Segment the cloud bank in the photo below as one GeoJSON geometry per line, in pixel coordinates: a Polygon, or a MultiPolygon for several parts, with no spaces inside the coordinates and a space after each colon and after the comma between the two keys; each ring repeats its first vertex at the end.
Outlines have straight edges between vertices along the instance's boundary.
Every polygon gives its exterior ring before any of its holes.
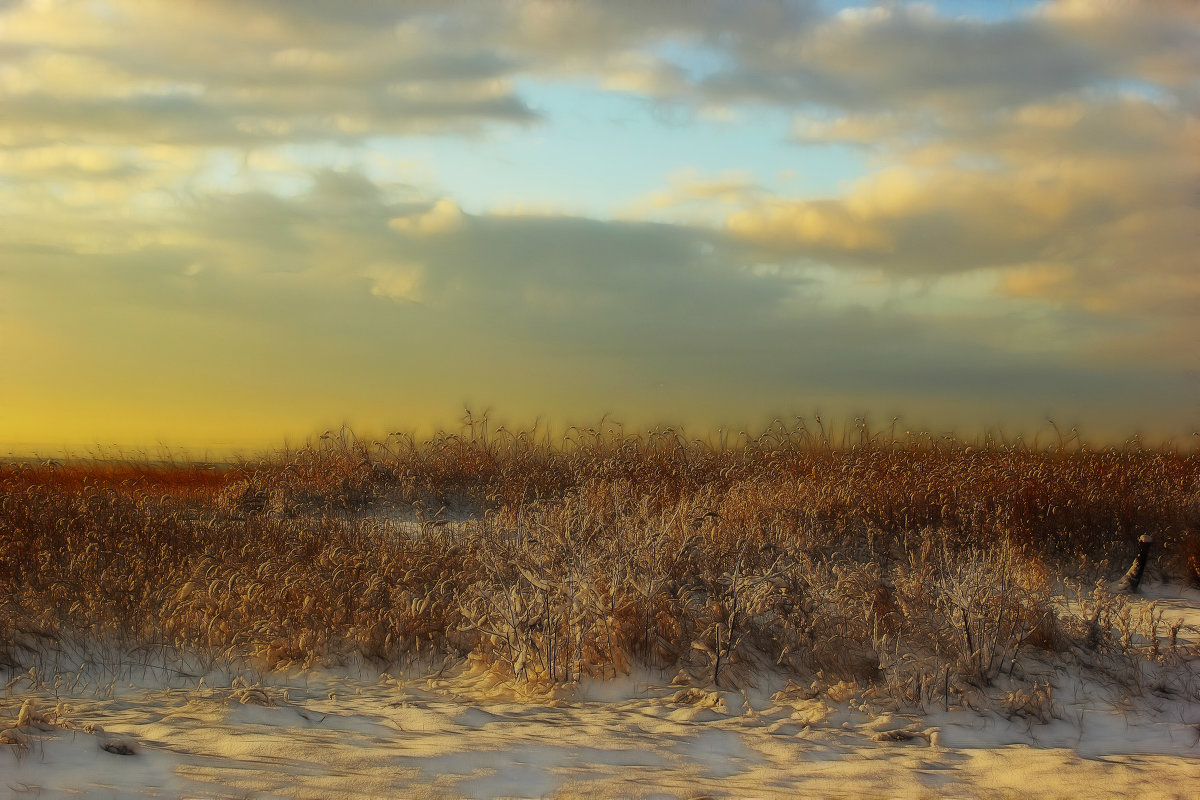
{"type": "Polygon", "coordinates": [[[666,4],[596,3],[62,2],[0,4],[0,330],[8,409],[0,436],[12,442],[261,439],[348,419],[371,427],[445,420],[464,402],[494,405],[517,419],[546,414],[573,420],[613,411],[637,421],[750,424],[819,408],[970,429],[999,422],[1032,429],[1050,413],[1107,435],[1141,429],[1165,435],[1189,431],[1200,403],[1200,275],[1194,257],[1200,225],[1200,14],[1193,3],[1055,2],[1019,8],[1001,20],[952,15],[934,5],[890,3],[835,10],[820,2],[666,4]],[[471,210],[421,170],[379,166],[414,141],[484,147],[501,135],[539,136],[568,149],[539,94],[545,87],[577,87],[641,100],[680,119],[678,136],[702,125],[723,126],[736,148],[739,120],[764,110],[787,116],[800,170],[831,147],[854,148],[865,167],[836,193],[804,194],[693,163],[648,196],[632,189],[623,213],[606,218],[523,210],[520,185],[487,209],[471,210]]]}

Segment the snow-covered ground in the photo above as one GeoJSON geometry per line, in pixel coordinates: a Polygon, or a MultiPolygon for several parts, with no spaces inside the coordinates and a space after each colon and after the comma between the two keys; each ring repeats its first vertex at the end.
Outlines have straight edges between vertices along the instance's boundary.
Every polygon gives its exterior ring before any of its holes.
{"type": "MultiPolygon", "coordinates": [[[[0,762],[0,798],[100,798],[681,797],[1103,797],[1190,798],[1200,795],[1200,704],[1164,685],[1130,697],[1111,685],[1063,670],[1051,671],[1055,717],[1045,724],[1032,717],[966,710],[932,711],[923,716],[887,714],[844,686],[814,694],[808,687],[763,679],[760,688],[736,692],[672,684],[670,676],[646,675],[558,690],[553,696],[529,697],[461,664],[438,674],[394,676],[365,669],[265,675],[212,672],[203,681],[137,669],[105,682],[64,671],[56,683],[49,675],[13,676],[0,704],[0,762]]],[[[1200,619],[1200,592],[1158,585],[1146,588],[1145,597],[1189,624],[1181,633],[1195,640],[1200,619]]]]}

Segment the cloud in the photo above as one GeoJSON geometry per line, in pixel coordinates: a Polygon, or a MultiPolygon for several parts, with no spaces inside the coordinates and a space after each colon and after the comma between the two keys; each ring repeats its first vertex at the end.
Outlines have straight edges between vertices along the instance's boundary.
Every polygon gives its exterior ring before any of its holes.
{"type": "Polygon", "coordinates": [[[699,42],[715,37],[724,26],[761,31],[771,29],[764,21],[801,20],[808,4],[795,4],[797,11],[739,8],[727,2],[693,3],[685,14],[661,4],[532,2],[516,4],[470,4],[449,10],[442,3],[311,3],[138,0],[57,0],[0,6],[0,46],[8,56],[0,71],[0,94],[6,113],[0,123],[0,146],[37,146],[74,140],[118,145],[146,141],[204,146],[251,146],[304,141],[353,141],[368,137],[453,132],[477,133],[492,123],[527,124],[538,118],[513,87],[520,75],[555,80],[571,76],[592,77],[616,91],[670,95],[691,91],[684,69],[653,51],[663,41],[699,42]]]}
{"type": "MultiPolygon", "coordinates": [[[[1193,157],[1200,145],[1198,118],[1178,101],[1151,99],[1135,92],[1064,97],[975,114],[947,114],[933,118],[903,111],[800,121],[805,142],[851,141],[870,145],[880,166],[839,196],[820,198],[768,197],[728,215],[727,229],[774,252],[823,260],[852,270],[878,270],[894,278],[948,275],[979,270],[999,271],[998,291],[1106,313],[1158,317],[1192,316],[1183,309],[1200,302],[1200,284],[1185,264],[1200,222],[1200,163],[1193,157]]],[[[1159,350],[1177,350],[1160,337],[1159,350]]]]}
{"type": "Polygon", "coordinates": [[[1056,27],[1086,45],[1113,59],[1115,69],[1142,77],[1146,80],[1175,88],[1195,85],[1195,78],[1200,69],[1200,54],[1196,47],[1200,34],[1200,7],[1188,0],[1151,0],[1144,2],[1129,0],[1052,0],[1039,7],[1034,20],[1056,27]]]}
{"type": "Polygon", "coordinates": [[[419,264],[391,262],[393,263],[372,264],[365,267],[362,274],[371,284],[371,294],[377,297],[418,303],[422,297],[420,290],[425,269],[419,264]]]}
{"type": "Polygon", "coordinates": [[[1155,389],[1163,419],[1179,425],[1184,415],[1171,398],[1187,375],[1179,366],[1143,355],[1113,364],[1111,353],[1081,356],[1079,342],[1123,341],[1137,351],[1129,321],[1085,309],[1048,316],[1020,304],[1073,280],[1045,280],[1032,264],[1009,282],[1007,305],[970,291],[951,305],[935,301],[952,289],[881,290],[879,303],[844,281],[844,273],[767,267],[760,244],[707,226],[554,216],[474,215],[436,231],[393,225],[392,220],[438,219],[453,202],[436,196],[399,199],[358,172],[318,172],[302,194],[210,193],[146,219],[97,218],[64,207],[58,230],[8,227],[0,241],[0,284],[9,303],[0,312],[6,330],[19,330],[36,342],[41,329],[74,344],[36,359],[5,359],[6,375],[56,393],[77,382],[103,384],[95,406],[108,414],[131,390],[150,400],[163,424],[218,400],[234,386],[246,413],[266,421],[271,407],[335,408],[352,419],[393,425],[396,413],[442,414],[470,398],[528,417],[559,407],[581,415],[616,409],[639,420],[691,414],[709,424],[718,419],[748,423],[746,414],[807,408],[879,410],[869,398],[886,397],[891,412],[939,414],[939,424],[969,423],[968,417],[1036,421],[1045,409],[1061,409],[1104,424],[1145,399],[1129,382],[1155,389]],[[1061,343],[1055,350],[1021,343],[1041,337],[1061,343]],[[18,260],[12,238],[19,229],[26,249],[18,260]]]}
{"type": "Polygon", "coordinates": [[[1062,407],[1108,421],[1157,416],[1175,426],[1193,418],[1200,287],[1192,255],[1199,223],[1200,18],[1193,3],[1051,2],[999,22],[951,16],[927,7],[893,2],[832,13],[820,2],[670,4],[596,1],[511,3],[57,0],[0,4],[0,206],[0,332],[19,336],[41,355],[0,354],[33,414],[35,396],[71,397],[79,385],[107,387],[90,425],[138,392],[173,419],[203,413],[236,386],[262,420],[290,403],[382,420],[398,406],[423,415],[473,397],[531,414],[557,407],[599,411],[623,403],[665,417],[695,407],[712,419],[826,403],[866,408],[872,399],[997,419],[1062,407]],[[501,128],[545,123],[529,97],[554,82],[646,98],[687,114],[741,114],[764,104],[792,114],[798,165],[827,145],[854,145],[867,173],[841,192],[791,196],[750,171],[686,171],[630,203],[619,220],[584,219],[513,196],[505,212],[468,213],[448,188],[388,181],[356,167],[406,137],[449,134],[484,137],[501,128]]]}
{"type": "Polygon", "coordinates": [[[875,7],[868,13],[844,12],[830,18],[791,48],[759,53],[744,52],[738,69],[709,78],[702,88],[717,99],[752,98],[775,103],[810,103],[826,107],[862,110],[898,107],[994,109],[1079,89],[1110,76],[1108,61],[1050,27],[1027,21],[988,23],[943,18],[919,6],[875,7]]]}
{"type": "Polygon", "coordinates": [[[1050,296],[1055,292],[1068,286],[1074,276],[1074,270],[1064,264],[1041,263],[1010,268],[1006,270],[1001,280],[1001,285],[1005,291],[1015,296],[1036,298],[1050,296]]]}
{"type": "Polygon", "coordinates": [[[465,216],[459,207],[449,198],[441,198],[427,210],[415,215],[394,217],[388,221],[389,227],[398,232],[421,235],[435,235],[454,231],[465,225],[465,216]]]}
{"type": "Polygon", "coordinates": [[[491,121],[528,122],[535,117],[510,86],[516,65],[493,48],[461,42],[451,51],[436,36],[436,10],[407,3],[388,12],[381,3],[365,15],[339,10],[339,19],[316,25],[314,5],[257,3],[141,2],[110,0],[100,3],[67,2],[25,3],[3,11],[0,45],[11,48],[12,56],[0,70],[0,95],[7,110],[0,124],[0,142],[13,146],[78,140],[119,144],[147,141],[209,145],[357,139],[367,135],[474,130],[491,121]]]}
{"type": "Polygon", "coordinates": [[[609,91],[645,96],[705,115],[734,113],[743,104],[765,103],[802,111],[809,121],[798,124],[797,138],[875,144],[891,130],[899,136],[937,139],[957,123],[1136,82],[1168,92],[1196,110],[1200,22],[1189,3],[1057,2],[1001,22],[947,16],[921,4],[874,5],[829,13],[816,0],[745,5],[724,0],[689,3],[685,11],[669,4],[589,1],[466,4],[350,2],[332,7],[313,2],[170,2],[57,0],[0,7],[0,46],[8,55],[0,69],[0,147],[35,148],[63,145],[130,147],[150,141],[186,146],[260,148],[290,143],[341,142],[450,132],[477,135],[496,125],[531,125],[540,119],[517,87],[524,81],[588,80],[609,91]]]}
{"type": "Polygon", "coordinates": [[[622,212],[622,217],[629,219],[662,218],[709,224],[717,222],[732,210],[756,203],[770,195],[748,171],[728,171],[715,176],[704,176],[694,169],[687,169],[668,176],[668,186],[651,192],[629,204],[622,212]]]}
{"type": "Polygon", "coordinates": [[[481,129],[491,123],[530,123],[536,117],[514,88],[517,77],[591,78],[609,89],[717,108],[750,101],[870,114],[898,108],[958,113],[1027,105],[1123,80],[1138,79],[1194,95],[1200,33],[1194,7],[1186,3],[1051,2],[1034,12],[998,22],[946,16],[922,4],[876,5],[829,14],[815,1],[751,4],[706,0],[682,8],[656,3],[539,0],[514,4],[374,3],[193,2],[57,0],[0,7],[4,22],[0,43],[10,54],[0,73],[0,92],[6,108],[0,139],[12,145],[60,142],[69,136],[205,144],[247,144],[481,129]]]}
{"type": "Polygon", "coordinates": [[[1115,338],[1139,341],[1143,355],[1158,363],[1192,364],[1196,359],[1183,343],[1200,338],[1195,309],[1200,303],[1200,280],[1189,260],[1200,225],[1200,208],[1163,198],[1155,204],[1141,199],[1137,170],[1098,171],[1063,166],[1040,174],[1038,169],[984,175],[935,170],[922,175],[920,181],[882,177],[868,179],[845,199],[820,201],[777,200],[729,216],[728,231],[766,249],[763,257],[832,263],[846,270],[873,272],[892,282],[945,280],[949,276],[975,273],[996,275],[996,291],[1031,302],[1048,303],[1043,313],[1059,315],[1072,308],[1109,320],[1110,330],[1098,322],[1090,327],[1089,353],[1102,354],[1115,338]]]}
{"type": "Polygon", "coordinates": [[[1032,13],[1000,21],[945,16],[924,4],[893,4],[847,9],[785,33],[786,39],[744,41],[730,50],[729,67],[706,77],[696,88],[721,102],[750,99],[773,104],[804,105],[858,114],[890,112],[991,113],[998,109],[1022,106],[1135,79],[1178,89],[1194,85],[1200,41],[1200,24],[1193,5],[1185,3],[1085,2],[1049,3],[1032,13]]]}

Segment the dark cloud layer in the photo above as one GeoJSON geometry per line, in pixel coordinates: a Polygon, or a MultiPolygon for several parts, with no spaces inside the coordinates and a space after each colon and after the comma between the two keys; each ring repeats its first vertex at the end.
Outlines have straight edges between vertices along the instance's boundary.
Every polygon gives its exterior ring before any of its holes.
{"type": "MultiPolygon", "coordinates": [[[[360,174],[316,174],[307,193],[288,198],[261,193],[205,197],[170,221],[173,239],[125,252],[30,255],[4,278],[26,301],[26,315],[80,343],[72,356],[141,387],[152,362],[155,385],[194,387],[214,378],[270,399],[303,392],[310,380],[334,387],[326,399],[366,414],[362,392],[403,385],[452,406],[466,397],[507,404],[511,412],[535,414],[537,397],[589,412],[613,409],[669,419],[673,410],[704,408],[711,418],[746,422],[744,409],[851,408],[889,412],[937,408],[942,420],[1038,420],[1047,412],[1106,425],[1131,404],[1154,409],[1181,424],[1175,402],[1198,375],[1151,364],[1114,366],[1070,353],[1021,354],[997,344],[1019,320],[1001,313],[964,325],[899,308],[829,305],[821,282],[754,272],[757,254],[743,242],[706,228],[560,217],[476,217],[446,212],[444,204],[394,202],[360,174]],[[446,216],[439,225],[403,226],[440,214],[446,216]],[[163,361],[168,352],[188,356],[163,361]]],[[[1108,320],[1085,314],[1071,323],[1100,338],[1108,320]]]]}

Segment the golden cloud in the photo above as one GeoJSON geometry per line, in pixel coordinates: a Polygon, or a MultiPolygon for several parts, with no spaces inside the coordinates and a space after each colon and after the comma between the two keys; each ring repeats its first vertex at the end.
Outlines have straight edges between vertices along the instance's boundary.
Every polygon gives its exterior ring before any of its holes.
{"type": "Polygon", "coordinates": [[[1024,265],[1006,270],[1001,280],[1001,286],[1004,291],[1017,297],[1032,298],[1041,298],[1050,296],[1056,290],[1063,288],[1074,278],[1075,270],[1068,265],[1048,263],[1024,265]]]}
{"type": "Polygon", "coordinates": [[[460,229],[466,222],[466,218],[458,205],[448,198],[440,198],[427,211],[412,216],[394,217],[388,221],[388,225],[392,230],[402,233],[420,235],[435,235],[448,233],[460,229]]]}
{"type": "Polygon", "coordinates": [[[364,271],[364,275],[371,283],[371,294],[377,297],[418,303],[423,299],[420,290],[425,268],[416,263],[391,263],[373,264],[364,271]]]}
{"type": "Polygon", "coordinates": [[[795,202],[776,200],[753,208],[732,213],[727,220],[727,229],[736,235],[775,247],[793,249],[811,249],[815,252],[829,251],[882,253],[892,250],[895,245],[885,231],[851,212],[843,204],[825,201],[807,201],[795,202]]]}

